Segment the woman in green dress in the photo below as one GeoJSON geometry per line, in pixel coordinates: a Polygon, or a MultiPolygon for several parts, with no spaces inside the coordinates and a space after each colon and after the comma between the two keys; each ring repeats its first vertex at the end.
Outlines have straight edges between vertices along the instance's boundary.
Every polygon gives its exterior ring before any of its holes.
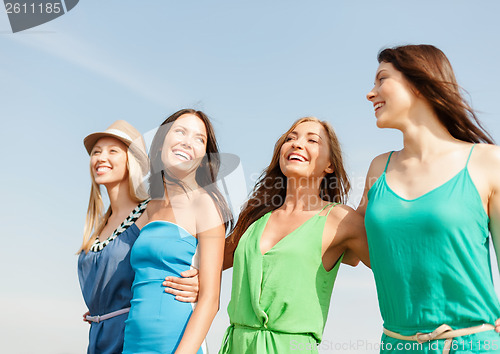
{"type": "Polygon", "coordinates": [[[375,86],[366,96],[374,105],[377,127],[397,129],[403,133],[404,146],[402,150],[381,155],[373,160],[368,173],[364,197],[358,211],[364,215],[372,268],[376,282],[380,308],[384,323],[381,352],[430,353],[500,353],[500,338],[494,330],[494,322],[500,315],[500,305],[492,283],[488,235],[490,231],[498,259],[500,252],[500,148],[493,145],[491,137],[480,124],[474,112],[462,97],[451,66],[443,52],[431,45],[409,45],[382,50],[378,57],[379,65],[375,78],[375,86]]]}
{"type": "Polygon", "coordinates": [[[352,209],[344,204],[350,187],[343,165],[340,147],[334,132],[330,125],[313,117],[298,119],[276,143],[271,163],[259,179],[250,198],[243,209],[234,230],[226,243],[225,269],[233,265],[233,275],[231,299],[228,309],[231,324],[226,332],[220,353],[260,353],[265,354],[294,352],[301,349],[314,354],[320,342],[327,317],[334,282],[341,261],[356,266],[360,259],[369,266],[366,239],[362,218],[352,209]]]}

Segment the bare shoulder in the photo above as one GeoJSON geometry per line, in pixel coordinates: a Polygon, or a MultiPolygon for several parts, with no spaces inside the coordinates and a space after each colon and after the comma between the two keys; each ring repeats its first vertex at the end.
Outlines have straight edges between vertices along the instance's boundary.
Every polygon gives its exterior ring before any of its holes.
{"type": "Polygon", "coordinates": [[[470,159],[469,166],[469,171],[473,174],[479,175],[486,176],[490,179],[498,180],[498,178],[500,171],[500,147],[495,145],[487,144],[477,144],[475,147],[470,159]]]}
{"type": "Polygon", "coordinates": [[[333,208],[328,217],[328,223],[337,230],[338,233],[343,234],[344,237],[349,237],[353,235],[357,235],[362,228],[364,231],[364,219],[357,211],[352,208],[348,206],[343,204],[339,204],[333,208]]]}
{"type": "Polygon", "coordinates": [[[487,164],[486,168],[487,167],[496,167],[500,166],[500,147],[495,145],[487,144],[476,144],[473,154],[471,158],[471,162],[475,161],[483,164],[487,164]],[[494,166],[490,166],[491,163],[494,166]]]}
{"type": "Polygon", "coordinates": [[[362,221],[363,220],[362,216],[349,206],[342,204],[338,204],[340,205],[335,206],[330,214],[333,217],[338,219],[339,220],[344,220],[348,221],[357,222],[360,220],[362,221]]]}
{"type": "Polygon", "coordinates": [[[222,218],[218,208],[213,198],[206,191],[202,190],[196,196],[193,200],[193,204],[196,214],[196,218],[197,230],[205,230],[212,229],[219,226],[223,224],[222,218]]]}
{"type": "Polygon", "coordinates": [[[373,177],[378,178],[383,172],[390,156],[392,152],[387,152],[377,156],[373,159],[371,163],[368,171],[367,176],[373,178],[373,177]]]}
{"type": "Polygon", "coordinates": [[[162,201],[160,200],[151,200],[148,204],[144,213],[145,214],[147,214],[147,217],[151,219],[155,213],[156,213],[160,210],[162,205],[162,201]]]}
{"type": "Polygon", "coordinates": [[[500,147],[488,144],[477,144],[472,152],[467,168],[471,178],[479,193],[483,201],[484,206],[487,210],[487,204],[492,192],[500,191],[500,180],[498,177],[500,174],[500,147]]]}
{"type": "Polygon", "coordinates": [[[149,219],[147,211],[147,207],[146,210],[144,210],[141,216],[137,219],[135,223],[138,228],[141,229],[148,223],[149,219]]]}

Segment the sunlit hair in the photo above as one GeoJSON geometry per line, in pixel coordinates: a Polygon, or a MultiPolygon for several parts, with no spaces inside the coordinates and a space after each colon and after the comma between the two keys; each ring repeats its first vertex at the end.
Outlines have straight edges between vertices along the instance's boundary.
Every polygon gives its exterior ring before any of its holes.
{"type": "Polygon", "coordinates": [[[437,115],[438,119],[446,128],[453,137],[459,140],[475,143],[483,142],[493,144],[493,140],[490,134],[483,128],[474,111],[466,101],[463,96],[454,74],[451,64],[443,52],[439,49],[431,45],[406,45],[383,49],[378,55],[378,62],[391,63],[430,104],[437,115]]]}
{"type": "Polygon", "coordinates": [[[341,203],[345,203],[350,189],[350,185],[347,174],[344,168],[342,154],[339,142],[333,129],[329,123],[325,121],[321,121],[315,117],[306,117],[298,120],[279,138],[275,145],[270,165],[265,169],[257,181],[249,199],[243,207],[235,227],[230,236],[230,242],[237,244],[243,234],[251,224],[270,211],[279,208],[284,202],[286,194],[287,178],[281,170],[279,163],[281,148],[289,134],[300,124],[306,122],[314,122],[322,125],[328,137],[328,146],[330,154],[330,162],[333,167],[333,172],[325,175],[321,181],[319,195],[325,201],[341,203]]]}
{"type": "Polygon", "coordinates": [[[207,133],[206,152],[201,162],[196,171],[195,177],[197,184],[207,192],[214,201],[224,221],[226,230],[231,227],[233,221],[232,214],[226,201],[219,190],[216,182],[219,171],[221,160],[213,126],[205,113],[192,109],[181,109],[170,116],[160,125],[153,139],[150,150],[150,163],[149,192],[152,199],[163,199],[165,196],[166,184],[176,184],[186,191],[186,186],[178,179],[166,170],[162,160],[162,151],[165,139],[174,122],[183,115],[190,114],[196,116],[204,123],[207,133]]]}
{"type": "MultiPolygon", "coordinates": [[[[84,230],[83,242],[78,253],[82,251],[88,252],[90,248],[105,226],[112,211],[110,206],[104,213],[104,205],[100,187],[95,181],[92,164],[90,165],[91,185],[91,189],[84,230]]],[[[141,166],[131,149],[127,149],[127,164],[129,187],[129,193],[132,200],[138,203],[144,201],[149,197],[144,184],[144,179],[147,173],[141,166]]]]}

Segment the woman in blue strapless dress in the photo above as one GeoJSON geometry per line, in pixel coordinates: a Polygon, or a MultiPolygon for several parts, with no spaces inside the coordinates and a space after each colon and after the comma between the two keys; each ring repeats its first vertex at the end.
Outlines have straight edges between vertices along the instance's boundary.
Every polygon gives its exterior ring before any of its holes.
{"type": "Polygon", "coordinates": [[[150,183],[150,194],[153,199],[148,206],[149,223],[144,226],[131,252],[131,264],[136,274],[132,288],[133,294],[129,316],[125,328],[124,353],[206,353],[204,340],[219,306],[219,297],[225,234],[225,230],[231,217],[229,209],[216,184],[216,179],[220,163],[218,149],[211,123],[203,112],[184,108],[166,119],[159,128],[153,140],[150,151],[151,164],[150,183]],[[166,276],[176,276],[193,267],[199,269],[199,298],[196,304],[183,303],[176,300],[173,294],[166,293],[162,284],[166,276]]]}

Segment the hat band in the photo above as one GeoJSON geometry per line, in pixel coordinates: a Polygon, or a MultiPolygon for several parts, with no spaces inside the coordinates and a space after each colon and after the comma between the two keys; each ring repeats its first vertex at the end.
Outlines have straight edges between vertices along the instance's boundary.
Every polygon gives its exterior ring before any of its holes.
{"type": "Polygon", "coordinates": [[[107,129],[105,132],[125,139],[131,142],[134,140],[130,137],[130,136],[123,132],[119,130],[115,129],[107,129]]]}

